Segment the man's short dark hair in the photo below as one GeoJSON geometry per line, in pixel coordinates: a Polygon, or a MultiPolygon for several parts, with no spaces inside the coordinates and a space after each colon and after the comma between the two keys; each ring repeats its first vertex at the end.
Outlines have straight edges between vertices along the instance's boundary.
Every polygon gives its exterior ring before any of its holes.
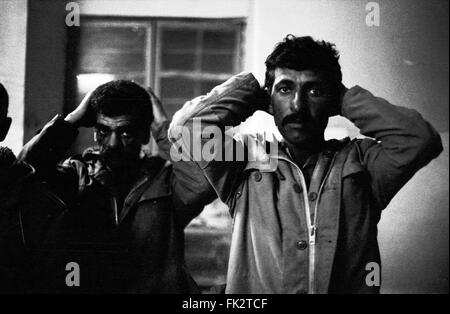
{"type": "Polygon", "coordinates": [[[290,34],[285,37],[282,42],[278,43],[272,53],[266,59],[265,87],[271,89],[274,82],[274,72],[276,68],[288,68],[298,71],[309,70],[318,71],[316,70],[330,72],[335,75],[335,79],[339,82],[343,79],[339,62],[339,54],[335,47],[335,45],[324,41],[316,41],[312,38],[308,36],[304,37],[297,37],[290,34]]]}
{"type": "Polygon", "coordinates": [[[90,100],[90,104],[93,110],[97,114],[102,114],[111,117],[116,117],[122,115],[130,115],[139,119],[139,122],[149,126],[153,120],[153,115],[152,104],[148,92],[142,87],[133,81],[125,80],[114,80],[99,86],[92,94],[90,100]]]}
{"type": "Polygon", "coordinates": [[[6,118],[8,112],[9,98],[8,94],[4,86],[0,83],[0,119],[2,118],[6,118]]]}

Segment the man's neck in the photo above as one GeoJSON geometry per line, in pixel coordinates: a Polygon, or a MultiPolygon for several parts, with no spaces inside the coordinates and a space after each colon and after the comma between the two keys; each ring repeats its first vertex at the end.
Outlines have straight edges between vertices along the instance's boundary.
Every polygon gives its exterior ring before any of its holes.
{"type": "Polygon", "coordinates": [[[323,138],[319,140],[312,144],[298,145],[292,145],[288,143],[287,144],[290,153],[296,164],[301,167],[305,164],[309,157],[319,152],[324,148],[326,142],[323,138]]]}
{"type": "Polygon", "coordinates": [[[128,195],[130,191],[137,179],[141,165],[141,160],[131,164],[127,167],[120,169],[113,170],[112,175],[114,183],[121,197],[124,198],[128,195]]]}

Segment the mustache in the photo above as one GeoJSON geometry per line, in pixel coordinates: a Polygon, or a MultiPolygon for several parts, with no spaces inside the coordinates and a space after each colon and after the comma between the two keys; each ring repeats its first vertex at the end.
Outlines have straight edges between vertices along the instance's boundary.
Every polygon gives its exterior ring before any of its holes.
{"type": "Polygon", "coordinates": [[[105,149],[100,153],[100,157],[105,161],[107,162],[110,161],[123,161],[129,159],[129,158],[128,154],[118,149],[105,149]]]}
{"type": "Polygon", "coordinates": [[[282,126],[284,126],[287,124],[292,123],[305,124],[305,122],[303,118],[300,115],[296,114],[291,114],[287,116],[282,120],[282,126]]]}

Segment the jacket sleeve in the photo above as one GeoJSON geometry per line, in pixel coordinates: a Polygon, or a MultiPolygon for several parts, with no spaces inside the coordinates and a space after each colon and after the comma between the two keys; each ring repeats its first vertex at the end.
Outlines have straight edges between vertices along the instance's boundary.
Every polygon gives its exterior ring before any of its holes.
{"type": "Polygon", "coordinates": [[[165,121],[152,132],[159,149],[160,156],[164,159],[172,162],[172,167],[173,171],[171,183],[173,193],[174,203],[177,220],[184,227],[203,210],[204,206],[212,202],[217,197],[202,171],[197,164],[189,160],[184,161],[182,160],[174,162],[170,152],[172,144],[168,139],[168,132],[170,121],[165,121]]]}
{"type": "Polygon", "coordinates": [[[61,116],[58,115],[45,125],[42,130],[25,145],[19,154],[18,159],[24,161],[33,166],[39,179],[48,183],[52,190],[60,197],[68,203],[75,197],[79,187],[81,185],[80,180],[87,177],[87,170],[81,161],[71,159],[61,164],[67,151],[74,141],[78,134],[78,130],[64,120],[61,116]]]}
{"type": "Polygon", "coordinates": [[[372,193],[380,209],[385,208],[390,201],[401,188],[417,171],[439,155],[443,149],[440,137],[436,131],[417,111],[393,105],[381,98],[376,97],[366,90],[356,85],[347,91],[344,97],[342,107],[342,115],[350,120],[360,129],[361,133],[372,139],[364,139],[357,142],[361,162],[368,172],[370,177],[372,193]]]}
{"type": "Polygon", "coordinates": [[[260,87],[258,82],[251,73],[240,73],[213,89],[207,94],[186,103],[174,116],[169,131],[169,138],[172,142],[171,152],[177,159],[194,161],[202,171],[217,195],[223,202],[227,203],[238,183],[246,163],[245,159],[236,159],[235,153],[244,149],[244,144],[231,139],[224,133],[228,128],[236,126],[253,114],[258,108],[258,94],[260,87]],[[227,155],[231,150],[232,156],[227,155]],[[219,145],[210,144],[215,142],[219,145]]]}

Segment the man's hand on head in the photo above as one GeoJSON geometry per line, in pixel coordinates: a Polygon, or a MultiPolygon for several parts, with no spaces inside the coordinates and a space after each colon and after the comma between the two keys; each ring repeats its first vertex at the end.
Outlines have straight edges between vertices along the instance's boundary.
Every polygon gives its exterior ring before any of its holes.
{"type": "Polygon", "coordinates": [[[341,115],[342,109],[343,97],[344,99],[345,94],[348,90],[346,86],[341,83],[340,82],[336,90],[336,98],[334,102],[334,106],[330,115],[330,116],[341,115]]]}
{"type": "Polygon", "coordinates": [[[93,127],[95,123],[95,115],[89,103],[94,89],[93,91],[88,92],[83,99],[77,108],[66,116],[65,121],[70,123],[77,127],[93,127]]]}
{"type": "Polygon", "coordinates": [[[257,101],[258,110],[260,110],[270,113],[268,114],[272,114],[270,107],[271,100],[270,95],[267,89],[268,88],[261,87],[257,92],[256,99],[257,97],[256,103],[257,101]]]}
{"type": "Polygon", "coordinates": [[[147,87],[147,92],[149,93],[152,105],[154,119],[153,120],[151,126],[152,131],[158,128],[159,125],[164,122],[169,120],[167,115],[160,100],[156,95],[152,89],[153,88],[147,87]]]}

